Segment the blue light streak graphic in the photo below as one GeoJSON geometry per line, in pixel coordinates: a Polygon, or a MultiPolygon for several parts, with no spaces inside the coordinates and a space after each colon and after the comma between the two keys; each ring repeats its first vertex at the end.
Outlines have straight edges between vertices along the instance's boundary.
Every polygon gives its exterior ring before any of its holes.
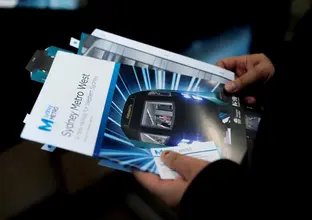
{"type": "MultiPolygon", "coordinates": [[[[133,144],[120,138],[114,136],[107,133],[104,133],[104,136],[108,138],[112,139],[125,144],[131,146],[135,146],[133,144]]],[[[125,151],[124,153],[126,153],[125,151]]]]}
{"type": "Polygon", "coordinates": [[[192,91],[197,91],[199,83],[201,82],[201,79],[199,77],[192,91]]]}
{"type": "Polygon", "coordinates": [[[173,73],[172,81],[171,86],[171,90],[174,90],[175,86],[175,82],[177,75],[177,73],[173,73]]]}
{"type": "Polygon", "coordinates": [[[213,92],[219,87],[220,83],[217,83],[215,87],[210,91],[213,92]]]}
{"type": "Polygon", "coordinates": [[[107,149],[103,150],[101,148],[101,152],[102,156],[129,156],[127,157],[136,156],[144,156],[145,158],[146,154],[134,152],[117,151],[115,150],[105,150],[107,149]]]}
{"type": "Polygon", "coordinates": [[[163,72],[162,81],[163,81],[162,85],[162,89],[165,89],[166,73],[165,71],[161,71],[163,72]]]}
{"type": "Polygon", "coordinates": [[[149,88],[150,90],[152,88],[151,83],[149,69],[146,69],[147,76],[149,88]]]}
{"type": "Polygon", "coordinates": [[[141,92],[142,90],[141,85],[140,85],[136,71],[134,66],[132,66],[133,70],[133,72],[135,76],[138,86],[140,90],[141,92]]]}
{"type": "Polygon", "coordinates": [[[109,120],[118,126],[120,127],[122,126],[110,117],[108,117],[109,120]]]}
{"type": "Polygon", "coordinates": [[[106,128],[105,130],[106,130],[124,139],[127,139],[125,136],[110,129],[106,128]]]}
{"type": "Polygon", "coordinates": [[[156,170],[156,167],[154,163],[154,160],[151,160],[151,161],[147,163],[143,166],[142,165],[141,170],[148,170],[151,166],[155,167],[156,170]]]}
{"type": "Polygon", "coordinates": [[[120,94],[126,102],[127,99],[122,92],[118,86],[117,84],[116,87],[117,91],[118,90],[120,94]]]}
{"type": "Polygon", "coordinates": [[[174,90],[177,90],[180,82],[181,74],[178,74],[175,86],[174,90]]]}
{"type": "Polygon", "coordinates": [[[192,95],[193,98],[200,101],[203,99],[201,97],[192,95]]]}
{"type": "Polygon", "coordinates": [[[157,73],[158,79],[158,89],[162,89],[162,71],[160,70],[157,71],[158,75],[157,73]]]}
{"type": "Polygon", "coordinates": [[[122,116],[121,111],[119,111],[116,107],[112,105],[111,108],[115,110],[115,112],[121,116],[121,114],[122,116]]]}
{"type": "Polygon", "coordinates": [[[151,172],[158,174],[159,174],[159,173],[157,169],[155,163],[152,167],[151,169],[150,167],[151,172]]]}
{"type": "Polygon", "coordinates": [[[145,160],[151,157],[144,156],[146,157],[141,157],[128,160],[122,161],[121,160],[120,164],[124,165],[133,163],[139,161],[145,160]]]}
{"type": "Polygon", "coordinates": [[[117,109],[118,109],[119,112],[122,113],[122,110],[112,101],[113,106],[117,109]]]}
{"type": "Polygon", "coordinates": [[[148,82],[147,83],[147,78],[145,70],[145,68],[141,68],[144,81],[146,89],[147,91],[149,89],[148,82]]]}
{"type": "Polygon", "coordinates": [[[120,75],[118,75],[121,80],[129,95],[131,95],[131,93],[127,86],[126,85],[124,81],[120,75]]]}
{"type": "Polygon", "coordinates": [[[187,89],[187,91],[190,91],[193,86],[194,83],[196,78],[194,77],[192,77],[191,81],[187,89]]]}
{"type": "Polygon", "coordinates": [[[157,78],[158,73],[156,69],[155,71],[155,86],[157,90],[158,88],[158,76],[157,78]]]}

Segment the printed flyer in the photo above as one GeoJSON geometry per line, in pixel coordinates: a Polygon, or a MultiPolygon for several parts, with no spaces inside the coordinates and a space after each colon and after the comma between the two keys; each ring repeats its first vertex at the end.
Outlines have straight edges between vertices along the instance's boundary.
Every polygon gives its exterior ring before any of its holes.
{"type": "Polygon", "coordinates": [[[174,178],[172,174],[160,173],[161,167],[159,156],[163,150],[169,149],[212,161],[220,158],[228,158],[239,162],[246,151],[249,137],[253,137],[260,117],[250,109],[247,117],[238,97],[228,97],[223,94],[223,83],[173,72],[132,66],[58,51],[56,55],[45,82],[22,133],[23,138],[99,158],[106,158],[116,162],[126,167],[130,166],[141,170],[160,174],[162,178],[174,178]]]}

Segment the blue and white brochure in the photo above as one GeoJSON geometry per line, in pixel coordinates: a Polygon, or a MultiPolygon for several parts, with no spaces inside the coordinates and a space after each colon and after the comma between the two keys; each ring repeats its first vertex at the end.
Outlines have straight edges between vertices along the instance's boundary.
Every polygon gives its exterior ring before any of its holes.
{"type": "Polygon", "coordinates": [[[98,135],[99,129],[105,129],[100,127],[102,117],[108,119],[103,108],[109,109],[109,105],[105,105],[106,101],[109,103],[112,98],[113,87],[118,76],[118,72],[119,64],[110,62],[100,61],[95,59],[82,57],[64,52],[58,52],[55,58],[46,81],[40,93],[22,133],[23,138],[28,139],[73,151],[87,155],[93,156],[95,147],[100,145],[98,135]]]}
{"type": "MultiPolygon", "coordinates": [[[[217,82],[202,79],[194,76],[184,75],[172,72],[132,66],[59,51],[55,57],[46,80],[20,137],[30,140],[50,145],[90,156],[109,159],[126,167],[134,167],[141,170],[160,174],[161,178],[170,179],[175,177],[174,172],[164,168],[159,158],[162,151],[168,149],[206,160],[212,161],[224,157],[237,161],[241,160],[248,142],[245,113],[237,97],[226,97],[223,93],[223,85],[217,82]]],[[[249,112],[249,118],[257,117],[249,112]]]]}

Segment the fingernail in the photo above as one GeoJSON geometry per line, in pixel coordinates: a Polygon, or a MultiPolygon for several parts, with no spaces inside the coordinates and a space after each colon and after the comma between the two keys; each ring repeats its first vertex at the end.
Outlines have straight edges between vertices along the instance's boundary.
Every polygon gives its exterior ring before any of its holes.
{"type": "Polygon", "coordinates": [[[231,92],[235,91],[236,87],[236,85],[232,82],[230,82],[226,84],[225,87],[226,91],[231,92]]]}
{"type": "Polygon", "coordinates": [[[162,154],[163,157],[168,157],[170,153],[170,151],[164,151],[162,154]]]}
{"type": "Polygon", "coordinates": [[[249,104],[254,104],[256,101],[256,99],[252,97],[247,97],[245,98],[245,102],[247,102],[249,104]]]}
{"type": "Polygon", "coordinates": [[[252,98],[251,97],[247,97],[246,96],[245,101],[248,103],[252,102],[252,98]]]}

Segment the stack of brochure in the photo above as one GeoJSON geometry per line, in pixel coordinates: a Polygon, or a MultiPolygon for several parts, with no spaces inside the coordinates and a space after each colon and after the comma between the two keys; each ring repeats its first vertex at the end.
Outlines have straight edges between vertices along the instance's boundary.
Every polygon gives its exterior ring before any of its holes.
{"type": "Polygon", "coordinates": [[[164,179],[170,179],[175,178],[177,174],[165,166],[160,159],[161,152],[168,150],[209,161],[214,161],[224,157],[239,162],[242,158],[248,146],[252,144],[260,118],[260,114],[249,107],[243,106],[238,97],[223,95],[223,84],[234,79],[234,73],[212,65],[164,50],[96,29],[91,35],[82,34],[80,40],[70,39],[70,45],[78,49],[78,55],[55,47],[50,47],[45,50],[37,51],[31,59],[26,69],[30,71],[31,79],[44,84],[32,111],[25,120],[25,126],[21,135],[22,138],[45,144],[42,148],[52,152],[57,147],[94,157],[101,158],[100,165],[126,171],[137,169],[158,174],[164,179]]]}

